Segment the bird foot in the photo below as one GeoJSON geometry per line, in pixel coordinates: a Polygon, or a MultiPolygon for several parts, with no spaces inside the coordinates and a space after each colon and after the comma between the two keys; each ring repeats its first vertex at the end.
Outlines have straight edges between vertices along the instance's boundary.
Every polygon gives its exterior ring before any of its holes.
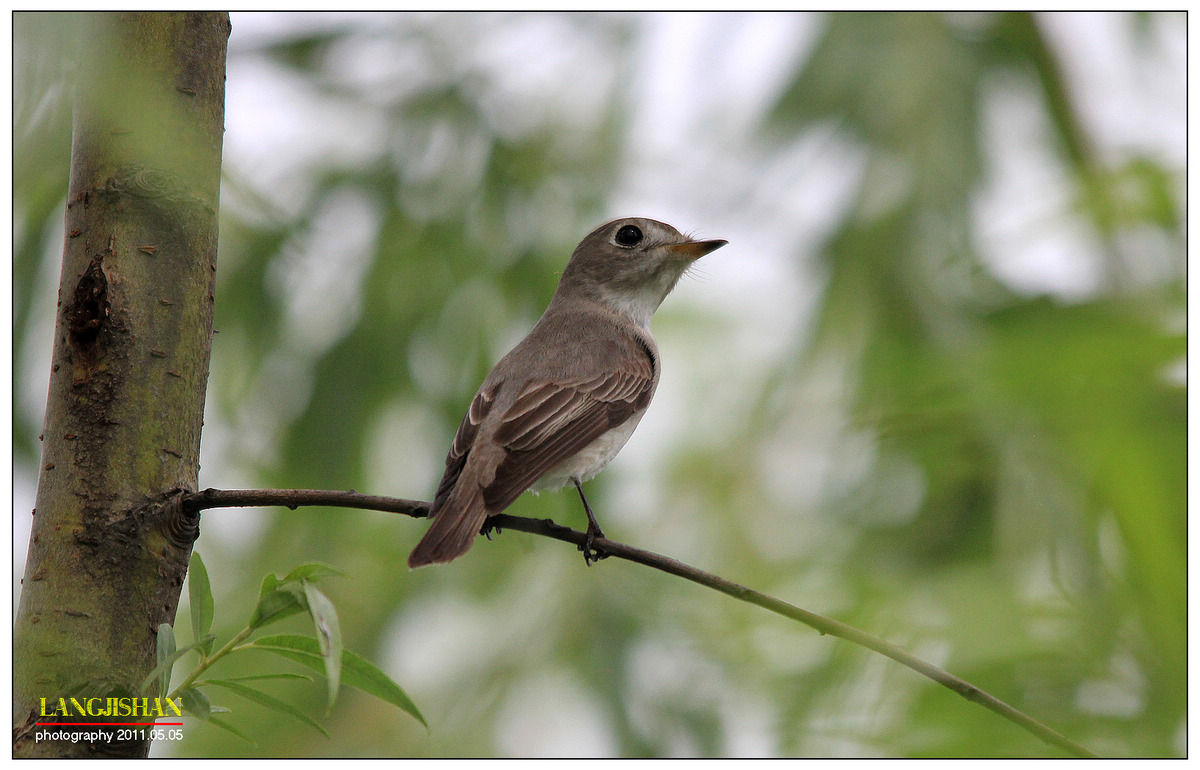
{"type": "Polygon", "coordinates": [[[594,541],[597,537],[603,539],[604,535],[598,526],[589,526],[586,533],[586,538],[584,543],[577,548],[582,551],[585,559],[585,564],[590,567],[592,564],[609,557],[609,554],[594,546],[594,541]]]}
{"type": "Polygon", "coordinates": [[[594,548],[593,542],[596,537],[603,539],[604,535],[591,509],[578,478],[571,478],[578,491],[588,519],[588,525],[585,542],[578,548],[583,552],[587,566],[609,556],[609,554],[594,548]]]}

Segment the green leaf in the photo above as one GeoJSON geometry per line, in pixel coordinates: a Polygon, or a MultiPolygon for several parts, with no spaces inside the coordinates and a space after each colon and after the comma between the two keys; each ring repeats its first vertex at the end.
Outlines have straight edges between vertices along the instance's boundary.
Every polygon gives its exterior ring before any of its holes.
{"type": "MultiPolygon", "coordinates": [[[[314,681],[312,677],[302,674],[288,672],[286,673],[279,673],[252,675],[227,678],[227,681],[249,681],[279,679],[314,681]]],[[[198,685],[206,683],[206,680],[201,680],[198,685]]]]}
{"type": "Polygon", "coordinates": [[[322,579],[330,577],[348,577],[347,573],[330,565],[318,562],[309,562],[296,567],[289,572],[280,583],[284,584],[302,581],[316,582],[322,579]]]}
{"type": "MultiPolygon", "coordinates": [[[[252,739],[222,719],[215,717],[210,717],[208,722],[224,729],[255,746],[258,746],[252,739]]],[[[215,707],[213,710],[216,711],[215,707]]]]}
{"type": "Polygon", "coordinates": [[[156,679],[165,674],[169,682],[170,670],[174,663],[182,656],[203,644],[211,644],[214,637],[210,635],[199,642],[194,643],[174,651],[159,663],[147,676],[142,682],[139,692],[145,691],[156,679]]]}
{"type": "Polygon", "coordinates": [[[327,704],[326,715],[331,712],[339,690],[343,648],[343,643],[337,614],[333,603],[308,580],[302,580],[310,614],[314,625],[327,680],[327,704]]]}
{"type": "Polygon", "coordinates": [[[208,680],[208,684],[221,687],[270,709],[290,716],[318,730],[327,737],[330,737],[326,730],[317,722],[291,705],[273,696],[266,693],[231,680],[208,680]]]}
{"type": "Polygon", "coordinates": [[[280,584],[278,576],[273,573],[268,573],[264,578],[260,590],[260,599],[273,592],[277,589],[280,584]]]}
{"type": "Polygon", "coordinates": [[[261,597],[249,622],[250,628],[255,629],[280,620],[303,611],[307,608],[307,600],[302,589],[295,587],[283,587],[272,590],[261,597]]]}
{"type": "Polygon", "coordinates": [[[171,664],[177,656],[176,643],[172,627],[168,624],[164,623],[158,626],[156,640],[156,669],[159,681],[159,697],[164,698],[168,695],[171,673],[171,664]]]}
{"type": "MultiPolygon", "coordinates": [[[[341,680],[343,684],[353,687],[394,705],[412,716],[428,728],[427,722],[417,707],[401,687],[367,660],[348,650],[343,650],[341,680]]],[[[251,646],[269,651],[319,672],[325,670],[319,644],[316,639],[299,635],[274,635],[256,640],[251,646]]]]}
{"type": "MultiPolygon", "coordinates": [[[[304,610],[309,610],[307,595],[302,584],[334,576],[347,576],[344,572],[332,566],[317,562],[311,562],[295,567],[282,579],[273,573],[269,573],[264,577],[260,590],[260,600],[249,623],[251,628],[258,628],[290,616],[304,610]],[[299,582],[300,586],[291,585],[299,582]]],[[[333,605],[326,599],[330,610],[333,605]]]]}
{"type": "MultiPolygon", "coordinates": [[[[214,608],[212,601],[212,586],[209,582],[209,573],[198,553],[192,553],[191,563],[187,567],[187,599],[192,611],[192,639],[202,639],[209,635],[212,625],[212,615],[214,608]]],[[[212,650],[212,642],[200,645],[200,656],[207,657],[212,650]]]]}
{"type": "MultiPolygon", "coordinates": [[[[207,570],[199,554],[195,552],[191,555],[188,574],[189,599],[193,638],[199,640],[209,635],[214,614],[214,602],[207,570]]],[[[199,648],[202,656],[206,657],[211,651],[211,642],[199,648]]]]}
{"type": "Polygon", "coordinates": [[[183,708],[188,714],[206,721],[210,718],[212,711],[212,707],[210,701],[202,691],[195,687],[189,687],[177,694],[183,700],[183,708]]]}

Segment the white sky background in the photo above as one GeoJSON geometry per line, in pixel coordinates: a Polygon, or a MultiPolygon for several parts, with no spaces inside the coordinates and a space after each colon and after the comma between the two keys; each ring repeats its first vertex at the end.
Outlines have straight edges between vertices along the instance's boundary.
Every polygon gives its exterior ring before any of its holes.
{"type": "MultiPolygon", "coordinates": [[[[666,362],[661,394],[617,463],[629,482],[617,495],[651,495],[657,445],[677,437],[697,402],[736,403],[726,370],[704,355],[704,348],[736,350],[747,378],[760,375],[787,340],[802,332],[818,287],[795,258],[796,248],[811,253],[854,189],[861,162],[854,149],[831,141],[801,148],[781,164],[761,169],[752,131],[809,50],[822,20],[805,14],[661,14],[636,15],[636,88],[628,147],[610,215],[651,216],[703,237],[726,238],[731,244],[704,260],[696,276],[684,279],[659,314],[689,307],[718,314],[724,338],[694,339],[672,325],[675,341],[661,341],[666,362]]],[[[244,53],[266,42],[334,24],[369,22],[360,14],[232,14],[224,163],[275,205],[287,210],[303,192],[294,187],[296,168],[307,159],[372,157],[380,116],[353,114],[313,103],[309,91],[283,77],[280,70],[244,53]]],[[[999,276],[1020,291],[1083,299],[1097,286],[1087,232],[1053,217],[1071,204],[1065,176],[1041,141],[1045,121],[1028,98],[999,86],[989,102],[986,146],[991,150],[992,180],[976,201],[981,251],[999,276]]],[[[1149,58],[1138,54],[1127,19],[1110,14],[1057,14],[1044,18],[1090,137],[1109,160],[1137,151],[1183,168],[1186,160],[1186,32],[1175,19],[1153,21],[1159,45],[1149,58]]],[[[570,63],[574,41],[563,40],[554,18],[531,13],[516,23],[515,33],[539,40],[515,56],[506,42],[478,53],[507,72],[505,81],[516,93],[569,92],[573,84],[560,82],[570,63]]],[[[20,362],[14,403],[40,416],[44,409],[58,256],[48,255],[40,302],[45,341],[20,362]]],[[[13,599],[19,594],[36,486],[36,468],[14,467],[13,599]]],[[[201,484],[230,487],[253,481],[221,461],[223,443],[252,439],[230,435],[211,422],[206,427],[201,484]]],[[[255,516],[205,518],[204,538],[237,549],[252,540],[255,516]]],[[[348,63],[347,78],[369,78],[401,65],[368,48],[348,63]]],[[[330,234],[353,243],[353,223],[361,220],[350,201],[344,219],[329,224],[330,234]]],[[[353,274],[353,247],[338,269],[353,274]]],[[[404,681],[417,680],[421,672],[403,671],[404,681]]],[[[518,739],[525,721],[508,726],[518,739]]],[[[419,497],[436,479],[410,493],[419,497]]]]}

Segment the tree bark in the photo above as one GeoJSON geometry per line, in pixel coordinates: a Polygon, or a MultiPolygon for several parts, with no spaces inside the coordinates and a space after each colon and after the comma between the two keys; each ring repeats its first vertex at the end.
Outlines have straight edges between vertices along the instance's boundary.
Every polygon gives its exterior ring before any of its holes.
{"type": "MultiPolygon", "coordinates": [[[[197,487],[201,429],[211,346],[228,15],[224,13],[89,13],[79,50],[66,233],[36,509],[14,633],[13,666],[14,756],[146,756],[150,738],[107,742],[48,739],[46,705],[63,698],[154,696],[137,690],[155,664],[156,626],[173,621],[199,519],[179,505],[183,492],[197,487]]],[[[57,721],[153,721],[73,714],[57,721]]]]}

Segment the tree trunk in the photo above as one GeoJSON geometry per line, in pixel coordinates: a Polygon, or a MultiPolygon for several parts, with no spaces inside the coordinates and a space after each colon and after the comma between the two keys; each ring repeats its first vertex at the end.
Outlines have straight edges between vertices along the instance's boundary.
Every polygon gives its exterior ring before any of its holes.
{"type": "Polygon", "coordinates": [[[228,15],[223,13],[89,13],[80,44],[65,243],[37,500],[20,603],[14,628],[13,673],[14,756],[146,756],[149,736],[123,741],[71,741],[46,737],[52,722],[149,722],[153,719],[96,715],[112,697],[155,696],[138,690],[155,663],[156,626],[173,622],[197,524],[177,503],[182,490],[196,489],[202,420],[211,346],[228,15]],[[60,697],[94,705],[92,714],[51,717],[60,697]]]}

